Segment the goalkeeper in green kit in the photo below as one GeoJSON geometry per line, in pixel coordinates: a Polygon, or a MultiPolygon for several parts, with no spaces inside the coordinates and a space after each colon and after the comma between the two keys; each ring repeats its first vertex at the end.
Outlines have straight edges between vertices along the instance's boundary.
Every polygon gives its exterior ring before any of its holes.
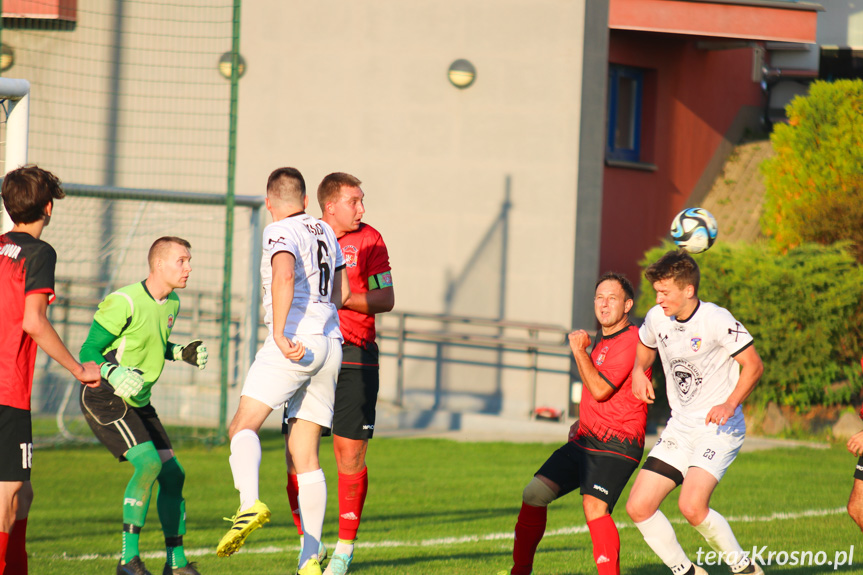
{"type": "Polygon", "coordinates": [[[165,538],[167,558],[162,575],[200,575],[193,564],[185,558],[182,538],[185,531],[185,505],[182,493],[185,473],[174,454],[171,443],[150,400],[152,387],[162,372],[165,360],[181,360],[203,370],[207,362],[207,349],[199,339],[182,346],[170,342],[169,337],[179,312],[179,299],[174,290],[185,288],[191,269],[190,243],[178,237],[162,237],[154,242],[148,253],[149,274],[146,280],[122,288],[108,295],[100,304],[79,357],[100,364],[101,385],[81,394],[80,403],[83,414],[97,438],[118,460],[132,463],[134,472],[126,488],[123,501],[122,556],[116,570],[117,575],[150,575],[140,558],[138,539],[146,518],[153,483],[158,482],[157,510],[165,538]]]}

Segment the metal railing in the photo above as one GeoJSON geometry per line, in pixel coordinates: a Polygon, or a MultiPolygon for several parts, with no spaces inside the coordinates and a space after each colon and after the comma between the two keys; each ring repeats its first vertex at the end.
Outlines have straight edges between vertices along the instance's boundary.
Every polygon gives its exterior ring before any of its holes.
{"type": "Polygon", "coordinates": [[[525,370],[531,372],[531,414],[536,408],[538,375],[544,372],[578,378],[570,360],[568,369],[543,365],[543,358],[556,358],[556,362],[572,358],[567,338],[569,329],[556,325],[509,321],[467,316],[395,311],[378,316],[377,334],[382,356],[396,358],[396,405],[403,406],[405,390],[405,359],[435,362],[435,407],[439,406],[442,393],[440,372],[446,364],[471,365],[503,370],[525,370]],[[473,359],[469,360],[446,357],[442,350],[446,347],[498,351],[495,360],[473,359]],[[432,349],[432,353],[406,352],[408,344],[424,344],[432,349]],[[524,354],[524,361],[508,361],[506,351],[524,354]],[[389,343],[395,342],[395,350],[391,352],[389,343]]]}

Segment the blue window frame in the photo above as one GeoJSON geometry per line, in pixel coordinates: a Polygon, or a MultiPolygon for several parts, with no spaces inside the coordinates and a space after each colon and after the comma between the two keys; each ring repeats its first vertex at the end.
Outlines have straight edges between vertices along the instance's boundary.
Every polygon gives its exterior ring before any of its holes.
{"type": "Polygon", "coordinates": [[[609,65],[606,149],[606,159],[639,162],[641,145],[641,118],[644,76],[643,71],[635,68],[616,65],[609,65]]]}

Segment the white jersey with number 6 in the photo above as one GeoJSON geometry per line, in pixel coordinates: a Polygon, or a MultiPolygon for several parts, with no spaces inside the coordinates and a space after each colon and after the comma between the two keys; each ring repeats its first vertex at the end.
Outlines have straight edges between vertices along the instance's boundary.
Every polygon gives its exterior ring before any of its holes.
{"type": "Polygon", "coordinates": [[[273,317],[272,304],[272,257],[281,252],[291,253],[295,258],[294,279],[294,293],[286,323],[284,335],[289,338],[295,335],[320,335],[341,339],[337,310],[331,299],[335,274],[345,266],[343,255],[334,232],[327,224],[305,213],[300,213],[269,224],[263,232],[263,252],[261,266],[261,275],[264,293],[265,322],[271,334],[273,317]]]}
{"type": "Polygon", "coordinates": [[[639,331],[640,341],[645,345],[658,351],[661,358],[666,379],[667,396],[673,415],[677,413],[694,418],[705,418],[712,407],[724,403],[737,385],[740,369],[734,357],[753,344],[753,338],[729,311],[712,303],[699,301],[698,306],[692,315],[685,321],[679,321],[674,317],[665,316],[661,307],[655,306],[648,313],[639,331]]]}

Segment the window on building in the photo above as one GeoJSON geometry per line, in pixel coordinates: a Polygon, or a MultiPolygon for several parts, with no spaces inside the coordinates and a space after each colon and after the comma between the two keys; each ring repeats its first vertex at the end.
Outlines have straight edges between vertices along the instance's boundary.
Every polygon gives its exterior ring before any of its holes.
{"type": "Polygon", "coordinates": [[[630,162],[639,162],[641,150],[641,119],[644,79],[644,71],[634,68],[610,64],[608,80],[607,130],[606,139],[606,159],[630,162]]]}

